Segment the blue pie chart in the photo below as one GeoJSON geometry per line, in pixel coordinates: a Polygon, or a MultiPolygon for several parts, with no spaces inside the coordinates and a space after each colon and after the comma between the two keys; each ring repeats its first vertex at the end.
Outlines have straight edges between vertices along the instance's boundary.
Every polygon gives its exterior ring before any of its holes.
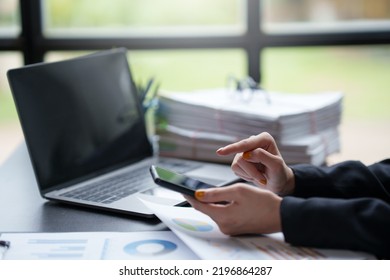
{"type": "Polygon", "coordinates": [[[149,256],[157,256],[166,254],[171,252],[177,249],[177,245],[174,243],[166,240],[154,239],[150,239],[148,240],[142,240],[134,242],[128,244],[123,248],[124,252],[125,252],[130,255],[149,256]]]}

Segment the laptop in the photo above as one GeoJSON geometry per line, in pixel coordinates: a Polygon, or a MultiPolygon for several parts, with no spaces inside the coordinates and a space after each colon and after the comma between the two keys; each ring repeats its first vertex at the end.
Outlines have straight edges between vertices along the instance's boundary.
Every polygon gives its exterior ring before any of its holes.
{"type": "Polygon", "coordinates": [[[141,104],[132,77],[125,49],[120,48],[98,52],[77,58],[51,63],[40,63],[9,70],[7,74],[37,182],[41,196],[47,199],[146,217],[154,217],[153,213],[143,204],[140,198],[169,205],[179,205],[184,202],[184,198],[178,194],[158,186],[153,181],[148,169],[152,164],[162,166],[218,186],[229,184],[237,180],[229,166],[219,164],[179,159],[158,157],[148,136],[141,104]]]}

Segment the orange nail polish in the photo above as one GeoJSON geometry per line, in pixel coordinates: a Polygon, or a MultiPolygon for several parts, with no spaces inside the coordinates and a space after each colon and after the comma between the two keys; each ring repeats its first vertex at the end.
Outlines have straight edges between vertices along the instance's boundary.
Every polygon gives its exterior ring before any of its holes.
{"type": "Polygon", "coordinates": [[[195,193],[195,197],[198,199],[200,199],[204,197],[205,193],[204,191],[196,191],[195,193]]]}
{"type": "Polygon", "coordinates": [[[242,157],[247,160],[251,158],[251,152],[249,151],[247,151],[243,153],[242,157]]]}
{"type": "Polygon", "coordinates": [[[267,184],[267,180],[265,179],[261,179],[259,180],[260,184],[265,185],[267,184]]]}

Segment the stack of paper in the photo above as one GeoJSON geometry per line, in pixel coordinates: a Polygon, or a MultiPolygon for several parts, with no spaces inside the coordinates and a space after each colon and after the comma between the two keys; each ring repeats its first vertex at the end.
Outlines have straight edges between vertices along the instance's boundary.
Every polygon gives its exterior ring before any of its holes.
{"type": "Polygon", "coordinates": [[[254,92],[250,99],[242,99],[237,95],[233,95],[223,89],[188,92],[160,92],[159,117],[167,124],[158,130],[160,137],[160,153],[163,155],[219,162],[230,162],[232,157],[219,157],[215,155],[215,150],[222,146],[265,131],[269,133],[276,139],[283,157],[287,163],[310,163],[319,165],[324,163],[328,155],[339,151],[339,139],[338,126],[341,120],[342,106],[342,94],[338,92],[331,92],[311,94],[288,94],[268,92],[268,97],[260,90],[254,92]]]}

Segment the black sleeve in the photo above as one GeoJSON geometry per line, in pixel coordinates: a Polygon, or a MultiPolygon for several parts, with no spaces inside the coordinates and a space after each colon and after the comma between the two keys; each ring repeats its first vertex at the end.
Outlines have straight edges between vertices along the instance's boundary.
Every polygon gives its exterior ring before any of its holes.
{"type": "Polygon", "coordinates": [[[294,245],[327,248],[349,249],[370,252],[381,258],[390,259],[390,198],[389,194],[390,182],[390,161],[386,160],[367,167],[359,162],[352,161],[346,162],[330,167],[323,168],[307,165],[302,165],[293,167],[296,178],[296,191],[293,197],[285,197],[282,202],[281,208],[282,228],[286,241],[294,245]]]}
{"type": "Polygon", "coordinates": [[[328,167],[319,167],[311,165],[297,165],[292,167],[295,177],[295,191],[294,196],[304,198],[309,197],[350,198],[367,197],[378,198],[390,203],[390,159],[389,159],[367,166],[357,161],[347,161],[328,167]]]}

